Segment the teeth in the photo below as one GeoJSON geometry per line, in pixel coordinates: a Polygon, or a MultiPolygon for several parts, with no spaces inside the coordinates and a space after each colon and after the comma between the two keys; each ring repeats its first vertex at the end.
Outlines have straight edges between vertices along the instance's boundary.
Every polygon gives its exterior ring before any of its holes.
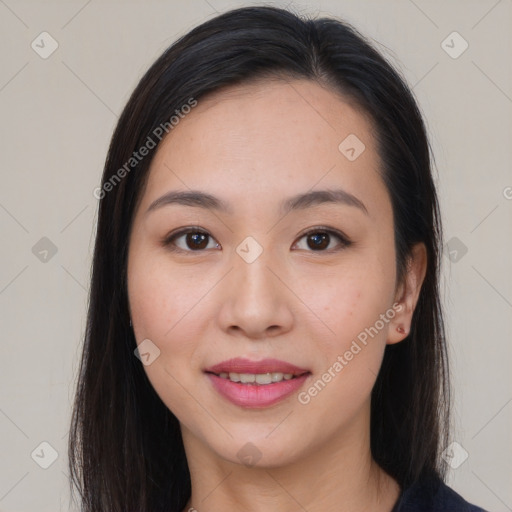
{"type": "Polygon", "coordinates": [[[232,381],[232,382],[251,383],[259,385],[264,385],[277,382],[281,382],[283,380],[289,380],[293,378],[293,374],[289,373],[285,374],[280,372],[276,372],[260,374],[253,374],[241,373],[230,372],[229,375],[226,371],[219,374],[219,377],[228,379],[232,381]]]}

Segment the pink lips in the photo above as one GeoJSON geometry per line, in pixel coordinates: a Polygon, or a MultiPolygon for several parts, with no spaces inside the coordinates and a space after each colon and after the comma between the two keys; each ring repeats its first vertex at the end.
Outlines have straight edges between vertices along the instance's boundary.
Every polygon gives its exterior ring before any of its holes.
{"type": "Polygon", "coordinates": [[[276,372],[291,373],[295,375],[300,375],[308,372],[308,370],[300,368],[292,364],[275,359],[264,359],[260,361],[253,361],[243,358],[233,358],[215,365],[204,370],[207,372],[219,374],[223,372],[246,373],[259,374],[276,372]]]}
{"type": "Polygon", "coordinates": [[[301,387],[310,374],[309,371],[286,362],[274,359],[267,359],[259,361],[252,361],[241,358],[235,358],[218,364],[206,369],[207,375],[215,389],[226,399],[238,406],[253,408],[261,408],[270,406],[284,399],[301,387]],[[225,372],[260,374],[277,372],[294,374],[294,378],[264,385],[236,383],[216,375],[225,372]]]}

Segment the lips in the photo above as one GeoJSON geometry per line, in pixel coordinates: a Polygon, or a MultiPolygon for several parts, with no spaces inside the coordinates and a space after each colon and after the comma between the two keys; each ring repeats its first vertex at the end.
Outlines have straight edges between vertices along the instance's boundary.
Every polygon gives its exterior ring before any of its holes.
{"type": "Polygon", "coordinates": [[[266,359],[255,362],[245,358],[234,358],[207,368],[204,371],[213,387],[223,398],[238,406],[246,408],[263,408],[271,406],[284,400],[302,387],[311,375],[310,371],[287,362],[275,359],[266,359]],[[258,380],[262,375],[266,375],[265,382],[257,382],[247,383],[250,374],[258,380]],[[272,375],[270,383],[268,380],[268,375],[272,375]]]}
{"type": "Polygon", "coordinates": [[[263,374],[268,373],[275,373],[291,374],[296,377],[310,372],[309,370],[301,368],[297,366],[287,362],[275,359],[265,359],[258,361],[254,361],[244,358],[233,358],[217,364],[203,370],[207,373],[211,373],[218,375],[224,372],[229,373],[263,374]]]}

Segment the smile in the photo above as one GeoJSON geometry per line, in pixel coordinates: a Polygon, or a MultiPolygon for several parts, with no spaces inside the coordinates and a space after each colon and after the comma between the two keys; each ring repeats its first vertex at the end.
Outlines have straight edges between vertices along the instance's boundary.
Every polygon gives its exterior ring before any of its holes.
{"type": "Polygon", "coordinates": [[[228,379],[232,382],[238,382],[245,384],[267,385],[273,383],[280,382],[284,380],[290,380],[297,377],[290,373],[275,372],[258,374],[228,372],[223,372],[218,375],[221,378],[228,379]]]}

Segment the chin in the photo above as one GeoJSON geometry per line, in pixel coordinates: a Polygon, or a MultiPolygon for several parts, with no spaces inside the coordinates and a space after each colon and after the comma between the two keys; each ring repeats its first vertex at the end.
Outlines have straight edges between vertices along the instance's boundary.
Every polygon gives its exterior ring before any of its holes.
{"type": "Polygon", "coordinates": [[[261,437],[261,433],[253,435],[235,436],[229,439],[228,443],[220,446],[210,446],[213,452],[217,453],[219,457],[233,464],[249,468],[266,468],[268,469],[281,467],[295,462],[299,455],[296,450],[297,444],[288,436],[283,431],[281,436],[277,436],[273,439],[261,437]]]}

